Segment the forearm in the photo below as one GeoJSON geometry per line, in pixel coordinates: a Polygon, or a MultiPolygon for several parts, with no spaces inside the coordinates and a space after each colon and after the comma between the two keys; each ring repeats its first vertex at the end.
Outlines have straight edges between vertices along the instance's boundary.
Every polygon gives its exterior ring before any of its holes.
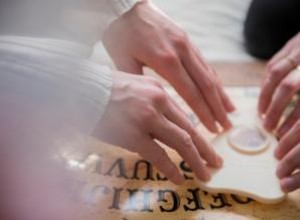
{"type": "MultiPolygon", "coordinates": [[[[76,49],[74,55],[60,53],[51,47],[43,49],[31,47],[22,46],[21,42],[16,43],[0,41],[0,82],[1,106],[11,106],[18,110],[15,114],[22,114],[34,112],[41,115],[41,119],[50,123],[55,127],[61,128],[66,126],[86,134],[90,134],[100,119],[104,111],[109,99],[111,90],[111,78],[109,69],[98,65],[81,58],[75,57],[76,49]]],[[[14,119],[14,114],[10,116],[14,119]]],[[[42,120],[40,124],[45,123],[42,120]]],[[[29,128],[32,125],[28,124],[29,128]]]]}

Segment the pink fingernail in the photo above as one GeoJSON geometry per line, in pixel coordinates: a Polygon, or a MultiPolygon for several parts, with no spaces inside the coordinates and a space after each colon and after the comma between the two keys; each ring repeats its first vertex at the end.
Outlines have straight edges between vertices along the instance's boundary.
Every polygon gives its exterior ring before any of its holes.
{"type": "Polygon", "coordinates": [[[205,174],[206,176],[205,180],[208,181],[211,179],[211,176],[209,172],[208,171],[204,172],[207,174],[205,174]]]}
{"type": "Polygon", "coordinates": [[[232,124],[230,120],[227,120],[226,125],[226,130],[230,129],[231,127],[232,129],[232,124]]]}
{"type": "MultiPolygon", "coordinates": [[[[265,113],[263,109],[263,107],[261,102],[260,100],[258,106],[258,111],[260,114],[264,114],[265,113]]],[[[261,98],[259,99],[261,100],[261,98]]]]}
{"type": "Polygon", "coordinates": [[[219,130],[215,122],[212,127],[212,132],[215,133],[219,133],[219,130]]]}
{"type": "Polygon", "coordinates": [[[223,166],[223,160],[218,154],[216,158],[217,158],[217,167],[220,168],[223,166]]]}
{"type": "Polygon", "coordinates": [[[232,112],[236,110],[236,108],[234,104],[230,102],[230,105],[228,110],[230,111],[228,112],[232,112]]]}
{"type": "Polygon", "coordinates": [[[281,187],[284,192],[289,192],[293,190],[294,188],[294,179],[291,177],[287,177],[281,180],[281,187]]]}
{"type": "Polygon", "coordinates": [[[281,163],[279,163],[276,170],[276,174],[279,179],[285,178],[284,177],[284,172],[283,174],[284,170],[283,172],[281,163]]]}
{"type": "Polygon", "coordinates": [[[269,131],[273,130],[272,129],[272,124],[270,120],[266,119],[266,121],[265,119],[263,124],[265,128],[269,131]]]}
{"type": "Polygon", "coordinates": [[[279,158],[279,147],[278,147],[277,148],[276,147],[274,151],[274,155],[278,160],[279,158]]]}

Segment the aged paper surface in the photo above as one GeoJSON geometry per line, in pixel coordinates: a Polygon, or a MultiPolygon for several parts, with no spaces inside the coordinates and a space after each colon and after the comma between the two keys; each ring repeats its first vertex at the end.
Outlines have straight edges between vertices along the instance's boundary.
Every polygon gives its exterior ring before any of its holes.
{"type": "MultiPolygon", "coordinates": [[[[202,190],[197,183],[193,174],[189,169],[184,161],[172,150],[168,150],[169,155],[178,166],[179,170],[186,180],[184,186],[176,186],[168,181],[164,176],[148,163],[136,155],[114,146],[107,146],[96,141],[92,141],[85,151],[76,156],[68,155],[65,158],[70,167],[76,171],[77,175],[77,187],[81,194],[83,200],[82,206],[90,210],[92,214],[86,219],[109,220],[148,220],[157,219],[190,220],[249,219],[295,220],[300,219],[300,191],[293,192],[281,203],[274,205],[265,205],[237,195],[223,194],[216,193],[212,194],[202,190]]],[[[241,104],[244,102],[255,101],[259,91],[257,87],[228,87],[227,90],[235,103],[241,104]]],[[[213,139],[213,135],[208,133],[201,125],[196,118],[172,89],[166,88],[167,90],[189,114],[189,118],[204,136],[209,140],[213,139]]],[[[244,181],[243,178],[238,181],[244,181]]]]}

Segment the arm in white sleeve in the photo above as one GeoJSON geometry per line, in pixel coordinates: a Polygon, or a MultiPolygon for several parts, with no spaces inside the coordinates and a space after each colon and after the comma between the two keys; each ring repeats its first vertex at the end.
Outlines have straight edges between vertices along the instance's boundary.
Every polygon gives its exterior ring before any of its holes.
{"type": "Polygon", "coordinates": [[[0,35],[9,35],[33,37],[41,37],[79,42],[93,46],[96,42],[100,40],[103,32],[111,22],[129,10],[138,2],[143,0],[53,0],[49,1],[43,0],[5,0],[0,2],[0,35]]]}
{"type": "MultiPolygon", "coordinates": [[[[99,123],[108,103],[110,96],[112,83],[111,78],[111,72],[108,68],[100,66],[87,60],[76,57],[77,52],[76,45],[67,42],[45,41],[16,39],[1,37],[0,42],[0,105],[1,107],[0,118],[16,125],[15,127],[29,128],[36,131],[42,135],[47,135],[52,136],[46,138],[56,142],[63,141],[75,141],[77,133],[81,137],[91,135],[98,123],[99,123]],[[70,53],[71,48],[75,48],[74,56],[70,53]],[[65,50],[70,51],[66,55],[65,50]]],[[[8,127],[1,127],[1,131],[8,127]]]]}

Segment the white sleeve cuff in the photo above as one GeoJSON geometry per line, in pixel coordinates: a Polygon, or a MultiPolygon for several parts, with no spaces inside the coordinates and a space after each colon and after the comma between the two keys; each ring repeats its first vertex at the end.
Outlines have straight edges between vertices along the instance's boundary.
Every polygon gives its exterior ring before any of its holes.
{"type": "Polygon", "coordinates": [[[131,9],[135,4],[142,1],[143,0],[110,0],[110,2],[115,13],[119,16],[123,15],[125,13],[131,9]]]}

